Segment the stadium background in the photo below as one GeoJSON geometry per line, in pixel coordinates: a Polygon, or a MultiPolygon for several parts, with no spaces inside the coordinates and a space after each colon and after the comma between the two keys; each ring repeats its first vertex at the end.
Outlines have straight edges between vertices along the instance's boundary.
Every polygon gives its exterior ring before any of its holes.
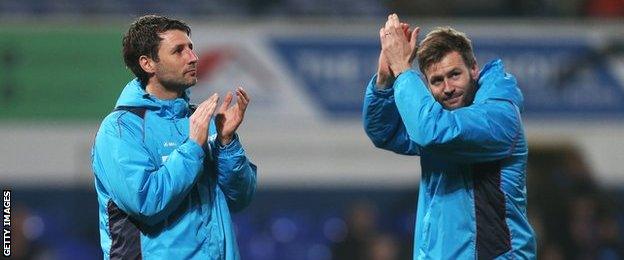
{"type": "Polygon", "coordinates": [[[120,51],[122,35],[134,17],[152,12],[184,19],[192,25],[194,42],[200,58],[200,82],[192,91],[196,102],[216,91],[221,94],[242,84],[254,99],[240,133],[250,158],[259,165],[258,189],[251,207],[234,216],[242,259],[410,259],[420,169],[418,158],[400,156],[373,148],[361,128],[360,111],[364,88],[375,69],[379,48],[377,31],[389,12],[396,12],[412,25],[420,25],[425,33],[435,26],[450,25],[471,35],[480,65],[497,56],[503,59],[508,70],[516,75],[525,96],[524,120],[530,146],[528,174],[529,215],[538,235],[539,256],[544,259],[623,259],[624,206],[624,179],[622,163],[624,155],[624,2],[618,0],[444,1],[363,0],[315,1],[308,0],[166,1],[0,0],[0,187],[12,189],[13,257],[27,259],[101,259],[97,222],[97,204],[90,165],[90,147],[100,120],[113,109],[114,101],[131,75],[124,67],[120,51]]]}

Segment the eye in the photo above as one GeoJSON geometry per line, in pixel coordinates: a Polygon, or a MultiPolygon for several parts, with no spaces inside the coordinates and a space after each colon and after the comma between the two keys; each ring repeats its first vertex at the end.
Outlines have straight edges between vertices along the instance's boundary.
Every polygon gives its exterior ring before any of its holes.
{"type": "Polygon", "coordinates": [[[451,74],[451,78],[456,79],[458,78],[461,73],[459,72],[454,72],[451,74]]]}
{"type": "Polygon", "coordinates": [[[436,86],[441,85],[439,84],[443,81],[439,79],[435,79],[431,81],[430,84],[434,86],[436,86]]]}

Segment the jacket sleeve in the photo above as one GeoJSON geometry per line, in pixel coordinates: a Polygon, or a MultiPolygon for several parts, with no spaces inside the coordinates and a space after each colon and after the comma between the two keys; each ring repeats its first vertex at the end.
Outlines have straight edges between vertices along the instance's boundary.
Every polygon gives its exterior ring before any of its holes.
{"type": "Polygon", "coordinates": [[[408,134],[395,104],[393,87],[381,90],[377,90],[375,86],[376,78],[374,76],[367,86],[364,100],[363,111],[363,121],[364,129],[366,133],[376,147],[394,152],[399,154],[408,155],[420,155],[420,147],[409,138],[408,134]]]}
{"type": "MultiPolygon", "coordinates": [[[[453,110],[446,110],[436,101],[423,82],[414,71],[410,70],[400,75],[394,83],[396,103],[399,112],[411,139],[423,148],[425,153],[429,153],[459,162],[479,162],[496,160],[510,156],[521,131],[521,121],[518,108],[510,101],[502,99],[491,99],[465,107],[453,110]]],[[[500,77],[494,84],[515,84],[515,79],[507,77],[500,77]]]]}
{"type": "Polygon", "coordinates": [[[197,180],[203,168],[204,150],[192,140],[188,140],[171,153],[162,166],[156,164],[150,155],[143,142],[143,136],[142,123],[129,120],[123,121],[118,118],[116,122],[104,125],[97,135],[94,147],[94,168],[96,175],[101,180],[113,201],[125,212],[139,221],[151,225],[158,223],[167,218],[186,196],[197,180]]]}
{"type": "Polygon", "coordinates": [[[237,134],[230,143],[225,146],[220,145],[219,141],[215,139],[211,140],[211,147],[216,147],[213,150],[217,166],[217,181],[220,188],[223,192],[227,199],[228,206],[232,212],[236,212],[242,210],[250,203],[256,188],[256,179],[257,167],[249,161],[241,144],[237,134]]]}

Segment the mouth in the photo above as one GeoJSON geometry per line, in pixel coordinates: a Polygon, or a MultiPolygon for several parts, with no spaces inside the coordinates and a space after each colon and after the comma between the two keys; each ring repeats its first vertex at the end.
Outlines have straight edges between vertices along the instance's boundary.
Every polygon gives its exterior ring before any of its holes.
{"type": "Polygon", "coordinates": [[[188,70],[183,73],[186,74],[190,74],[192,76],[196,76],[197,72],[196,69],[190,69],[192,70],[188,70]]]}
{"type": "Polygon", "coordinates": [[[462,95],[461,94],[456,96],[445,100],[445,104],[447,104],[447,106],[454,106],[461,102],[462,99],[460,98],[464,95],[462,95]]]}

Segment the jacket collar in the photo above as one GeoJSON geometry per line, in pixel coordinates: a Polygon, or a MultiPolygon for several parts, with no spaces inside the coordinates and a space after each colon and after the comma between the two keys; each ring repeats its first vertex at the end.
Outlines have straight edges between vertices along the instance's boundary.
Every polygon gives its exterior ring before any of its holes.
{"type": "Polygon", "coordinates": [[[142,107],[154,111],[159,114],[159,116],[167,118],[181,118],[186,116],[189,112],[189,97],[190,91],[188,88],[181,97],[170,100],[161,100],[145,91],[145,87],[136,77],[126,85],[116,103],[116,107],[124,106],[131,107],[142,107]]]}
{"type": "Polygon", "coordinates": [[[505,72],[505,68],[502,60],[496,59],[486,64],[481,71],[479,75],[478,85],[478,89],[475,95],[474,103],[481,103],[488,99],[498,99],[510,101],[522,110],[523,104],[523,96],[519,88],[516,80],[514,76],[505,72]]]}

